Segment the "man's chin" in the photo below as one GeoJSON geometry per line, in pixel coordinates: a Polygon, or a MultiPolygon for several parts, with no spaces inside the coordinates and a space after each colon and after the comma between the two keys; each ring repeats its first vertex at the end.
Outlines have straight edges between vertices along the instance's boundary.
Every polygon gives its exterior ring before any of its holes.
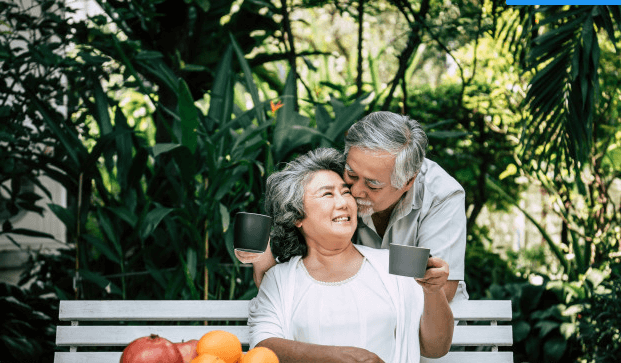
{"type": "Polygon", "coordinates": [[[367,217],[372,215],[373,213],[373,208],[370,206],[366,206],[364,207],[358,206],[358,217],[367,217]]]}

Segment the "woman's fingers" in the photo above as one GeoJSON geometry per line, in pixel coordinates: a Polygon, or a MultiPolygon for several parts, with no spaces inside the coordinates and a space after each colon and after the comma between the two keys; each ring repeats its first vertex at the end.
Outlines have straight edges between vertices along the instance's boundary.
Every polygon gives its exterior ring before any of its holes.
{"type": "Polygon", "coordinates": [[[235,250],[234,253],[238,260],[243,263],[254,263],[260,260],[263,254],[264,253],[257,253],[235,250]]]}

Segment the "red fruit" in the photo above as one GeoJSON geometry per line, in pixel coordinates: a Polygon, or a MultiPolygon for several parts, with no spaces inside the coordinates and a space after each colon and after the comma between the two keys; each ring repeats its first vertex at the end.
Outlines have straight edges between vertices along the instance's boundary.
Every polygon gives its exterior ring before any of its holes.
{"type": "Polygon", "coordinates": [[[198,340],[194,339],[186,342],[177,343],[173,343],[177,348],[181,354],[183,358],[184,363],[190,363],[192,359],[198,356],[196,349],[197,344],[198,340]]]}
{"type": "Polygon", "coordinates": [[[166,339],[152,333],[150,336],[138,338],[130,343],[124,350],[121,357],[121,363],[184,363],[183,357],[175,345],[166,339]]]}

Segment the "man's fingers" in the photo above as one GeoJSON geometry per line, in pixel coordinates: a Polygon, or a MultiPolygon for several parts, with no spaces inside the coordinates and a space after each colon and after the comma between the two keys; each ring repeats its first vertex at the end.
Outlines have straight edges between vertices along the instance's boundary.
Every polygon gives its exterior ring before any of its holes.
{"type": "Polygon", "coordinates": [[[439,258],[435,257],[429,257],[429,258],[427,262],[427,268],[440,268],[448,265],[445,261],[439,258]]]}

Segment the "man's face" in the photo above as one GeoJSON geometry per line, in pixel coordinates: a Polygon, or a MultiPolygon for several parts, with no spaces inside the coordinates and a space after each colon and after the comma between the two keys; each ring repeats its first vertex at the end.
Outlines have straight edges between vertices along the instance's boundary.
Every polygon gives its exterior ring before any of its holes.
{"type": "Polygon", "coordinates": [[[381,151],[369,151],[355,147],[351,147],[347,156],[346,166],[343,179],[351,186],[350,189],[357,202],[359,216],[367,216],[377,212],[381,212],[395,206],[400,199],[413,185],[413,179],[409,182],[401,189],[397,189],[392,186],[390,180],[396,157],[387,152],[381,151]]]}

